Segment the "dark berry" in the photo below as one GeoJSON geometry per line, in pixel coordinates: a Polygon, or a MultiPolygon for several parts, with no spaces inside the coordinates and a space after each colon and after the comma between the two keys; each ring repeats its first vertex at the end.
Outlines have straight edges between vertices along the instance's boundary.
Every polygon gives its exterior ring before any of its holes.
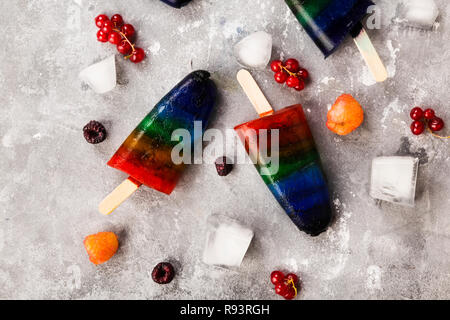
{"type": "Polygon", "coordinates": [[[439,131],[443,129],[445,125],[443,120],[441,118],[437,117],[436,117],[430,121],[429,124],[429,128],[434,132],[435,132],[439,131]]]}
{"type": "Polygon", "coordinates": [[[434,110],[429,108],[430,109],[426,109],[424,113],[424,117],[428,120],[433,120],[431,119],[435,118],[435,112],[434,110]]]}
{"type": "Polygon", "coordinates": [[[166,284],[170,283],[173,279],[175,275],[175,272],[173,267],[171,263],[166,262],[162,262],[155,266],[155,267],[152,272],[152,278],[156,283],[161,284],[166,284]]]}
{"type": "Polygon", "coordinates": [[[229,159],[225,156],[218,158],[215,162],[216,169],[219,176],[226,176],[232,171],[233,167],[233,165],[229,159]]]}
{"type": "Polygon", "coordinates": [[[285,63],[285,65],[286,69],[293,73],[297,73],[300,69],[300,67],[299,62],[295,59],[288,59],[285,63]]]}
{"type": "Polygon", "coordinates": [[[423,122],[419,121],[415,120],[417,121],[413,121],[413,123],[411,125],[411,130],[414,135],[419,135],[423,133],[425,129],[425,126],[423,122]]]}
{"type": "Polygon", "coordinates": [[[275,73],[274,77],[276,82],[280,83],[281,84],[282,84],[286,81],[288,77],[287,73],[283,71],[278,71],[280,72],[275,73]]]}
{"type": "Polygon", "coordinates": [[[410,116],[412,119],[417,121],[422,119],[424,115],[422,108],[416,107],[412,109],[410,113],[410,116]]]}
{"type": "Polygon", "coordinates": [[[93,144],[97,144],[103,142],[106,138],[106,130],[104,126],[100,123],[96,121],[91,121],[83,127],[83,134],[87,142],[93,144]]]}
{"type": "Polygon", "coordinates": [[[274,60],[273,62],[272,60],[271,66],[271,70],[274,72],[278,72],[282,70],[282,62],[279,60],[274,60]]]}
{"type": "Polygon", "coordinates": [[[271,282],[275,285],[279,283],[283,283],[284,278],[285,278],[284,274],[280,271],[273,271],[271,274],[271,282]]]}

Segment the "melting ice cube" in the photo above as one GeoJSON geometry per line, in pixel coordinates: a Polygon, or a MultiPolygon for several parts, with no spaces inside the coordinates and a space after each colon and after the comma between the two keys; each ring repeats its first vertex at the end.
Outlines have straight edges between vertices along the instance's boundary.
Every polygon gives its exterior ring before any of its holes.
{"type": "Polygon", "coordinates": [[[203,255],[203,260],[206,264],[213,265],[233,267],[238,267],[240,266],[249,246],[254,235],[253,231],[242,225],[237,221],[222,215],[211,215],[207,221],[207,236],[206,243],[203,255]]]}
{"type": "Polygon", "coordinates": [[[370,195],[374,198],[403,205],[414,206],[418,166],[419,161],[417,158],[409,157],[383,157],[375,158],[372,162],[371,185],[370,195]]]}
{"type": "Polygon", "coordinates": [[[399,6],[399,16],[400,20],[411,26],[431,29],[433,26],[439,14],[439,10],[434,0],[403,0],[399,6]]]}
{"type": "Polygon", "coordinates": [[[102,94],[110,91],[115,88],[117,81],[115,56],[113,55],[108,58],[93,65],[92,65],[80,72],[79,76],[81,80],[85,82],[97,93],[102,94]]]}
{"type": "Polygon", "coordinates": [[[242,40],[235,45],[234,50],[234,54],[237,59],[239,63],[245,67],[252,69],[264,69],[269,62],[272,54],[272,36],[264,31],[260,31],[252,34],[242,40]]]}

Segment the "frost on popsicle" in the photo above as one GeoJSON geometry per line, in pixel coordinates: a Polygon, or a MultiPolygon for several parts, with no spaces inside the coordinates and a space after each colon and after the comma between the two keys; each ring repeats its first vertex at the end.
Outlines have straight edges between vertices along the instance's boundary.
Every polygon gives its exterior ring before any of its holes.
{"type": "Polygon", "coordinates": [[[370,194],[373,198],[408,206],[414,206],[415,200],[415,194],[419,160],[417,158],[409,157],[401,157],[395,156],[393,157],[383,157],[375,158],[372,163],[371,183],[370,194]]]}
{"type": "Polygon", "coordinates": [[[79,76],[81,80],[88,84],[96,93],[102,94],[108,92],[112,90],[116,87],[117,82],[116,67],[115,57],[113,54],[112,56],[93,65],[92,65],[80,72],[79,76]]]}
{"type": "Polygon", "coordinates": [[[269,62],[272,54],[272,36],[264,31],[260,31],[252,34],[243,39],[235,45],[234,50],[234,54],[238,62],[243,66],[252,69],[264,69],[269,62]]]}
{"type": "Polygon", "coordinates": [[[398,11],[398,17],[399,21],[406,25],[426,29],[432,29],[434,25],[439,14],[439,10],[434,0],[404,0],[399,4],[398,11]]]}
{"type": "Polygon", "coordinates": [[[207,264],[212,265],[231,267],[239,267],[246,253],[254,235],[253,231],[242,225],[239,222],[225,216],[219,215],[212,215],[208,218],[207,225],[207,237],[203,255],[203,262],[207,264]]]}

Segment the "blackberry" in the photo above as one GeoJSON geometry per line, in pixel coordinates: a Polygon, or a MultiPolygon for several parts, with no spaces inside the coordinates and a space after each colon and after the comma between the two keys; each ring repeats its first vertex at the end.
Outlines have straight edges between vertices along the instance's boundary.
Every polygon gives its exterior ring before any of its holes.
{"type": "Polygon", "coordinates": [[[156,283],[161,284],[166,284],[170,283],[173,279],[175,275],[175,272],[173,267],[171,263],[166,262],[162,262],[155,266],[155,267],[152,272],[152,278],[156,283]]]}
{"type": "Polygon", "coordinates": [[[219,176],[226,176],[232,171],[233,167],[233,165],[230,160],[225,156],[218,158],[215,162],[216,169],[219,176]]]}
{"type": "Polygon", "coordinates": [[[87,142],[93,144],[97,144],[103,142],[106,138],[106,130],[104,126],[100,123],[96,121],[91,121],[83,127],[83,134],[87,142]]]}

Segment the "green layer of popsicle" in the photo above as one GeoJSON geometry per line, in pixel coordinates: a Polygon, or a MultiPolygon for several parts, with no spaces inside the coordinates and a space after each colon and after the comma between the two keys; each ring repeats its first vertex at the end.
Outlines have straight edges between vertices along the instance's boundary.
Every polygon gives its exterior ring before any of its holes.
{"type": "Polygon", "coordinates": [[[296,12],[296,16],[299,21],[303,25],[307,24],[307,20],[305,18],[306,13],[309,18],[313,19],[319,15],[333,0],[307,0],[303,1],[299,0],[286,0],[286,2],[293,12],[296,12]],[[299,5],[304,11],[303,13],[299,11],[299,5]]]}
{"type": "Polygon", "coordinates": [[[178,141],[172,141],[172,133],[177,129],[183,128],[186,129],[187,125],[185,121],[178,120],[176,119],[172,119],[169,121],[166,119],[161,120],[161,119],[148,116],[138,125],[137,130],[144,132],[148,136],[154,138],[158,138],[165,144],[172,146],[178,144],[178,141]]]}
{"type": "MultiPolygon", "coordinates": [[[[301,153],[288,157],[279,159],[279,167],[278,171],[274,174],[270,175],[262,175],[264,182],[268,185],[273,183],[287,176],[311,163],[319,160],[319,155],[316,149],[314,148],[309,151],[305,153],[305,150],[301,153]]],[[[270,170],[271,165],[267,165],[257,164],[256,166],[261,173],[262,166],[270,170]]]]}

